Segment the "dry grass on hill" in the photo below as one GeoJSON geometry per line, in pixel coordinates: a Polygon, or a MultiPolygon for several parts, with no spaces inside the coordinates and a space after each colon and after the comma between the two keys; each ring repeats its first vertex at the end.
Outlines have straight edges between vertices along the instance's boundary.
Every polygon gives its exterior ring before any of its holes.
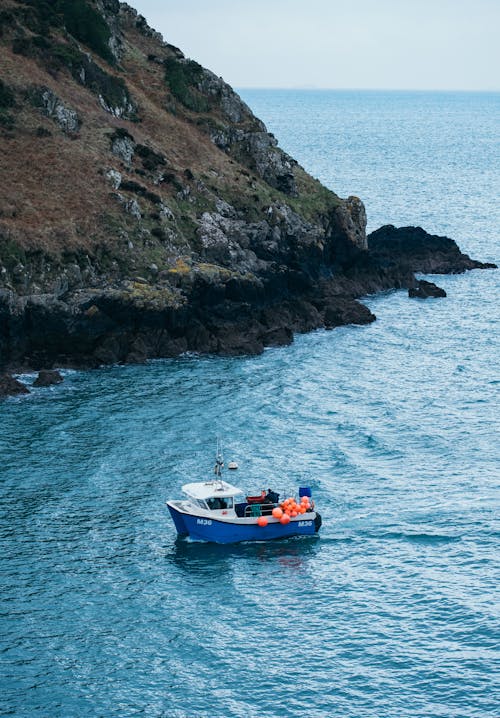
{"type": "Polygon", "coordinates": [[[142,122],[136,123],[114,117],[102,109],[95,95],[72,79],[67,72],[60,71],[55,78],[34,60],[14,53],[6,42],[0,46],[2,57],[1,78],[16,91],[15,125],[12,130],[0,129],[1,152],[0,163],[3,190],[0,199],[0,222],[4,232],[23,247],[58,252],[64,249],[91,249],[97,243],[113,243],[116,238],[102,220],[104,215],[115,216],[115,230],[130,225],[130,220],[111,196],[111,188],[105,177],[106,170],[117,168],[125,178],[140,179],[141,184],[160,195],[167,204],[172,192],[167,188],[158,189],[146,177],[137,178],[111,153],[110,134],[118,127],[125,127],[138,143],[145,144],[166,156],[171,171],[181,173],[188,168],[197,177],[211,168],[230,183],[234,172],[231,162],[192,124],[187,123],[183,117],[176,117],[165,109],[167,91],[161,66],[147,61],[143,51],[151,50],[152,41],[136,32],[132,36],[139,46],[127,39],[127,50],[123,64],[128,88],[139,108],[142,122]],[[83,122],[77,137],[66,136],[54,122],[25,100],[26,92],[33,86],[48,87],[69,107],[75,110],[83,122]],[[39,128],[44,128],[48,136],[38,136],[39,128]]]}

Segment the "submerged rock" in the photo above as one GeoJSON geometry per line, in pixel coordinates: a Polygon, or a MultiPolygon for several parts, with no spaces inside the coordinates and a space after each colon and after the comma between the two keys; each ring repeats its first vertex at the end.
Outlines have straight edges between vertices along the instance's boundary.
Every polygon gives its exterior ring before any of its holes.
{"type": "Polygon", "coordinates": [[[63,382],[63,378],[59,371],[55,370],[40,370],[37,379],[34,381],[33,386],[38,387],[45,387],[63,382]]]}

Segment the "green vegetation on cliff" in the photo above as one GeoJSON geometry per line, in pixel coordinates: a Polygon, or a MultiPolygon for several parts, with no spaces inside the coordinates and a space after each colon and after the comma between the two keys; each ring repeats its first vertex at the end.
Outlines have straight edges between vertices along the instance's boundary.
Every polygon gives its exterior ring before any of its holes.
{"type": "Polygon", "coordinates": [[[27,28],[39,36],[46,36],[50,31],[64,28],[76,39],[87,46],[105,60],[113,64],[114,58],[110,50],[109,43],[111,32],[105,19],[92,4],[84,0],[25,0],[22,4],[27,8],[18,14],[24,21],[27,28]]]}
{"type": "Polygon", "coordinates": [[[165,77],[171,92],[173,96],[187,108],[196,112],[208,112],[210,105],[209,100],[197,88],[203,77],[203,70],[202,66],[191,60],[181,60],[175,57],[169,57],[164,61],[165,71],[165,77]]]}

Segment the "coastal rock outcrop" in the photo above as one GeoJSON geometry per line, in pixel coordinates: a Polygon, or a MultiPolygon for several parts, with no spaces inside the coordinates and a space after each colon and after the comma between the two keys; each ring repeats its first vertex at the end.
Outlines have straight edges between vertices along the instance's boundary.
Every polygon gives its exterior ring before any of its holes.
{"type": "Polygon", "coordinates": [[[231,354],[258,353],[266,346],[289,344],[294,333],[349,323],[368,324],[376,317],[358,301],[361,296],[383,290],[416,287],[414,272],[455,272],[486,266],[463,255],[452,240],[429,235],[419,228],[382,227],[367,238],[365,206],[357,196],[343,199],[317,181],[279,147],[278,142],[229,85],[162,38],[132,7],[117,0],[82,0],[49,4],[44,0],[10,0],[3,11],[0,38],[0,137],[2,141],[2,191],[0,195],[0,367],[97,366],[104,363],[133,362],[190,351],[231,354]]]}
{"type": "Polygon", "coordinates": [[[375,321],[376,317],[366,306],[355,300],[349,297],[330,298],[325,304],[323,321],[326,329],[330,329],[348,324],[360,324],[358,325],[368,324],[375,321]]]}
{"type": "Polygon", "coordinates": [[[367,222],[366,211],[363,203],[358,197],[350,196],[336,209],[336,221],[338,225],[338,230],[348,238],[359,249],[366,250],[368,247],[366,235],[366,228],[367,222]]]}
{"type": "Polygon", "coordinates": [[[368,247],[372,256],[384,266],[395,265],[413,272],[418,272],[432,274],[454,274],[477,268],[483,269],[496,268],[494,264],[477,261],[462,253],[455,241],[449,238],[430,234],[420,227],[413,226],[397,228],[392,225],[386,225],[373,232],[368,236],[368,247]]]}
{"type": "Polygon", "coordinates": [[[424,280],[417,280],[416,286],[408,288],[408,297],[425,299],[430,297],[435,298],[447,297],[446,291],[438,286],[434,283],[424,280]]]}

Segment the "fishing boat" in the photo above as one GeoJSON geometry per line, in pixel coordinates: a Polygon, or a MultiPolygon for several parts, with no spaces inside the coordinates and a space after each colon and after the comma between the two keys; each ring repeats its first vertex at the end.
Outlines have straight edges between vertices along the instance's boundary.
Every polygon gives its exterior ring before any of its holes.
{"type": "Polygon", "coordinates": [[[193,540],[225,544],[246,541],[265,541],[296,536],[310,536],[318,532],[321,525],[321,516],[315,509],[310,487],[302,487],[298,489],[298,497],[291,496],[280,502],[280,495],[272,490],[263,491],[258,495],[247,495],[239,488],[223,480],[222,471],[224,463],[221,455],[218,451],[214,472],[216,478],[203,482],[188,483],[181,487],[186,499],[167,501],[167,505],[179,536],[186,536],[193,540]]]}

